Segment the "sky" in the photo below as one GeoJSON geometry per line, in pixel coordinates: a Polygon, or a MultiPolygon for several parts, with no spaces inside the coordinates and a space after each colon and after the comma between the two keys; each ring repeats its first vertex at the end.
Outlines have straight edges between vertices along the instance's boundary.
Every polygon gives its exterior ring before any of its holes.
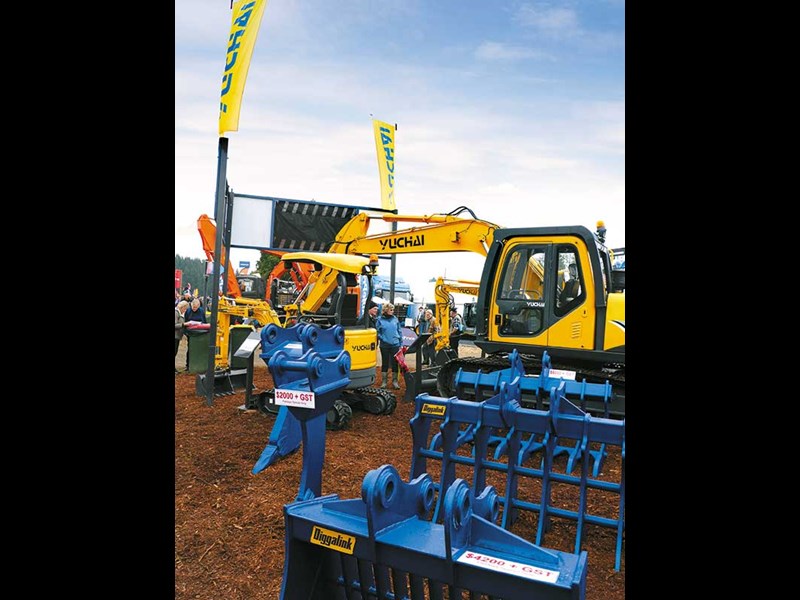
{"type": "MultiPolygon", "coordinates": [[[[465,205],[479,218],[506,227],[582,225],[594,231],[598,219],[606,222],[608,247],[625,246],[625,0],[555,0],[546,2],[507,0],[337,0],[268,0],[261,24],[243,95],[238,131],[228,133],[227,181],[234,193],[381,208],[381,194],[372,118],[395,124],[395,197],[399,214],[420,215],[447,213],[465,205]]],[[[231,19],[230,0],[175,0],[175,253],[205,260],[196,224],[200,214],[214,215],[218,155],[219,100],[231,19]]],[[[396,257],[396,274],[410,283],[417,301],[433,302],[433,277],[478,281],[485,258],[473,253],[439,253],[396,257]]],[[[253,267],[261,254],[253,249],[231,248],[232,265],[248,259],[253,267]]],[[[390,225],[373,222],[370,233],[389,231],[390,225]]],[[[381,259],[379,271],[388,277],[391,261],[381,259]]]]}

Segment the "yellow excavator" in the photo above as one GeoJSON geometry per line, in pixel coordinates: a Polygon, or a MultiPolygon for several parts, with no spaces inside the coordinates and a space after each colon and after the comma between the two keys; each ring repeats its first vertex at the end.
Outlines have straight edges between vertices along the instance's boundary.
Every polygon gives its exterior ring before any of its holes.
{"type": "MultiPolygon", "coordinates": [[[[279,315],[267,301],[242,297],[234,276],[228,279],[228,295],[221,296],[218,308],[217,347],[215,357],[215,386],[226,390],[244,387],[247,373],[232,375],[229,360],[232,317],[241,317],[256,321],[257,327],[272,324],[282,327],[288,327],[303,322],[314,323],[322,327],[342,326],[344,330],[344,349],[349,352],[351,361],[350,382],[327,416],[328,429],[342,429],[352,419],[352,408],[357,405],[374,414],[390,415],[396,409],[396,396],[388,390],[372,387],[376,377],[377,355],[377,334],[365,314],[363,298],[372,298],[372,278],[378,263],[377,255],[368,257],[320,252],[287,252],[280,258],[288,265],[307,265],[309,274],[307,283],[294,302],[283,306],[283,314],[279,315]]],[[[198,221],[198,227],[208,259],[214,260],[213,245],[216,227],[205,214],[198,221]]],[[[274,390],[268,390],[258,395],[257,406],[262,411],[276,413],[278,409],[274,406],[274,390]]],[[[198,393],[204,390],[203,382],[204,376],[200,374],[198,382],[198,393]]]]}
{"type": "MultiPolygon", "coordinates": [[[[453,379],[459,369],[488,372],[508,367],[507,355],[515,349],[521,354],[527,373],[541,367],[541,357],[546,350],[555,369],[574,371],[576,379],[602,383],[608,380],[618,390],[625,390],[625,295],[611,289],[611,253],[604,244],[605,228],[600,221],[595,234],[582,225],[541,227],[507,228],[479,219],[467,207],[460,207],[449,213],[428,215],[358,214],[340,230],[329,252],[366,255],[405,254],[429,252],[476,252],[486,257],[477,293],[475,343],[485,354],[480,358],[456,358],[443,351],[437,353],[438,370],[437,385],[440,395],[448,397],[454,393],[453,379]],[[368,230],[371,220],[414,224],[406,229],[369,235],[368,230]]],[[[449,331],[449,311],[439,311],[443,331],[449,331]]],[[[443,335],[436,343],[440,350],[447,350],[443,335]]],[[[611,408],[612,413],[624,413],[624,399],[623,405],[611,408]]]]}
{"type": "MultiPolygon", "coordinates": [[[[357,214],[340,230],[327,254],[370,256],[435,252],[474,252],[486,257],[478,288],[476,311],[475,345],[483,351],[483,357],[458,358],[447,352],[449,344],[442,335],[437,341],[437,388],[442,397],[454,394],[454,378],[459,369],[488,372],[508,367],[507,355],[516,348],[528,373],[541,368],[541,357],[546,350],[553,368],[575,372],[576,379],[602,383],[608,380],[618,390],[625,390],[625,296],[611,288],[611,252],[604,244],[605,228],[600,221],[595,234],[582,225],[516,228],[506,228],[478,218],[465,206],[450,212],[429,215],[357,214]],[[375,220],[391,223],[411,223],[411,227],[389,232],[368,234],[370,223],[375,220]]],[[[285,306],[288,325],[295,319],[314,321],[331,320],[325,309],[325,301],[335,288],[341,292],[354,287],[355,278],[339,282],[340,269],[330,266],[324,269],[321,257],[327,253],[307,253],[308,259],[319,262],[319,271],[293,306],[285,306]]],[[[443,332],[449,331],[449,310],[439,310],[443,332]]],[[[612,413],[624,414],[624,394],[622,406],[610,408],[612,413]]],[[[284,255],[283,259],[294,260],[298,253],[284,255]]],[[[369,332],[372,341],[377,335],[369,332]]]]}
{"type": "MultiPolygon", "coordinates": [[[[327,425],[329,429],[342,429],[351,420],[353,407],[358,406],[373,414],[389,415],[395,411],[397,400],[391,391],[372,386],[376,379],[377,353],[377,332],[369,323],[365,299],[372,297],[372,278],[378,264],[377,255],[368,257],[317,252],[291,252],[281,258],[287,262],[309,264],[314,267],[307,283],[294,302],[283,306],[286,318],[285,327],[300,323],[314,323],[324,328],[340,325],[344,330],[344,348],[350,355],[351,368],[349,374],[350,382],[327,415],[327,425]]],[[[268,412],[278,412],[270,391],[261,396],[262,408],[268,412]]]]}
{"type": "Polygon", "coordinates": [[[441,326],[441,333],[433,334],[435,341],[435,350],[439,352],[450,347],[450,316],[450,309],[455,307],[452,293],[458,293],[478,297],[480,290],[480,283],[475,281],[449,279],[439,276],[436,280],[434,287],[435,303],[435,315],[441,326]]]}

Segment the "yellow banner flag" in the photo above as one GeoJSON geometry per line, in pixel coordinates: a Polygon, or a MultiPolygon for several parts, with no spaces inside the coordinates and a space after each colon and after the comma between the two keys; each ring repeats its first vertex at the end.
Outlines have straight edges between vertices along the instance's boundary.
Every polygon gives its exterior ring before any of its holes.
{"type": "Polygon", "coordinates": [[[382,208],[392,210],[396,209],[396,204],[394,192],[395,184],[395,140],[396,126],[391,125],[381,121],[373,120],[373,124],[381,186],[381,204],[382,208]]]}
{"type": "Polygon", "coordinates": [[[226,56],[226,61],[222,84],[219,123],[219,135],[223,136],[226,131],[238,131],[238,126],[241,102],[250,63],[264,10],[268,0],[238,0],[233,4],[232,15],[232,21],[226,56]]]}

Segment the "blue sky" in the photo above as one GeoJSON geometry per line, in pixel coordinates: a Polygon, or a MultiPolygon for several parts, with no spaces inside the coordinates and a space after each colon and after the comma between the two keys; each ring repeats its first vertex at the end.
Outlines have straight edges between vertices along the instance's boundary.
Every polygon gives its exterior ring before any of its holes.
{"type": "MultiPolygon", "coordinates": [[[[606,221],[608,246],[625,245],[625,0],[539,1],[485,0],[409,0],[391,3],[374,0],[268,0],[244,91],[238,132],[229,132],[228,182],[236,193],[380,207],[380,187],[371,118],[396,124],[396,201],[400,214],[442,213],[467,205],[481,218],[503,226],[583,225],[593,230],[598,219],[606,221]]],[[[213,216],[217,166],[219,96],[230,23],[230,0],[175,0],[175,250],[177,254],[205,259],[195,221],[203,213],[213,216]]],[[[484,260],[479,255],[449,253],[397,257],[397,274],[410,281],[418,300],[433,301],[432,276],[477,280],[484,260]]],[[[232,261],[258,260],[258,251],[233,248],[232,261]]],[[[389,261],[381,261],[381,273],[389,274],[389,261]]],[[[371,231],[389,230],[378,223],[371,231]]]]}

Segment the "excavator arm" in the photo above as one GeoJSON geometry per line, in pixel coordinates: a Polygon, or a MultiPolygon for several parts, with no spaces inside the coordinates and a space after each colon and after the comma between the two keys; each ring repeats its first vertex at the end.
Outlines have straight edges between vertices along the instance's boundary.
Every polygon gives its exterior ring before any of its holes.
{"type": "Polygon", "coordinates": [[[473,252],[486,256],[493,239],[493,233],[500,226],[475,218],[461,218],[458,213],[467,209],[461,207],[450,213],[418,216],[414,215],[395,215],[387,214],[375,217],[362,213],[357,215],[341,229],[329,251],[330,253],[351,254],[405,254],[427,252],[473,252]],[[378,220],[386,222],[420,223],[421,225],[390,232],[367,235],[371,220],[378,220]]]}
{"type": "MultiPolygon", "coordinates": [[[[211,218],[204,214],[198,218],[197,225],[202,242],[204,251],[209,261],[213,261],[215,257],[214,251],[216,236],[216,227],[211,218]]],[[[229,263],[226,270],[227,274],[227,295],[234,298],[241,298],[241,291],[233,269],[229,263]]],[[[224,246],[221,253],[221,264],[226,265],[226,256],[224,246]]]]}
{"type": "Polygon", "coordinates": [[[438,277],[435,284],[434,292],[436,300],[436,317],[441,327],[441,332],[435,335],[436,343],[435,347],[436,351],[450,347],[450,338],[449,334],[450,328],[450,301],[452,293],[458,293],[478,296],[480,286],[479,282],[459,280],[446,279],[442,277],[438,277]]]}
{"type": "MultiPolygon", "coordinates": [[[[419,215],[399,215],[385,214],[374,218],[364,213],[359,213],[341,229],[328,253],[359,254],[408,254],[446,252],[473,252],[486,257],[493,240],[494,233],[500,226],[477,218],[471,210],[465,207],[460,207],[446,214],[419,215]],[[371,219],[387,222],[419,223],[406,229],[369,235],[368,231],[371,219]],[[458,215],[467,211],[472,218],[465,218],[458,215]]],[[[462,292],[477,295],[479,286],[478,282],[451,280],[445,281],[439,277],[435,288],[437,317],[442,330],[436,337],[436,351],[449,346],[449,307],[450,297],[448,289],[452,285],[452,291],[460,292],[459,285],[470,291],[462,292]]]]}
{"type": "MultiPolygon", "coordinates": [[[[229,330],[232,318],[237,317],[257,319],[262,326],[269,324],[283,325],[278,315],[265,300],[256,300],[242,297],[241,291],[233,268],[229,264],[226,268],[228,295],[222,295],[219,302],[217,315],[219,320],[216,332],[216,338],[215,370],[222,371],[229,369],[229,330]]],[[[216,231],[216,226],[208,216],[204,214],[198,218],[197,225],[204,249],[208,260],[214,260],[214,251],[216,231]]],[[[221,258],[224,265],[226,256],[223,248],[221,258]]]]}
{"type": "MultiPolygon", "coordinates": [[[[294,252],[285,255],[285,260],[300,264],[310,264],[314,266],[306,286],[299,295],[294,304],[285,305],[284,309],[288,318],[293,318],[307,314],[313,314],[318,312],[327,298],[340,286],[340,274],[351,274],[353,281],[356,275],[365,273],[367,268],[371,274],[377,264],[377,257],[368,257],[339,254],[307,252],[294,252]]],[[[355,285],[340,291],[341,294],[358,294],[359,291],[355,285]]]]}

